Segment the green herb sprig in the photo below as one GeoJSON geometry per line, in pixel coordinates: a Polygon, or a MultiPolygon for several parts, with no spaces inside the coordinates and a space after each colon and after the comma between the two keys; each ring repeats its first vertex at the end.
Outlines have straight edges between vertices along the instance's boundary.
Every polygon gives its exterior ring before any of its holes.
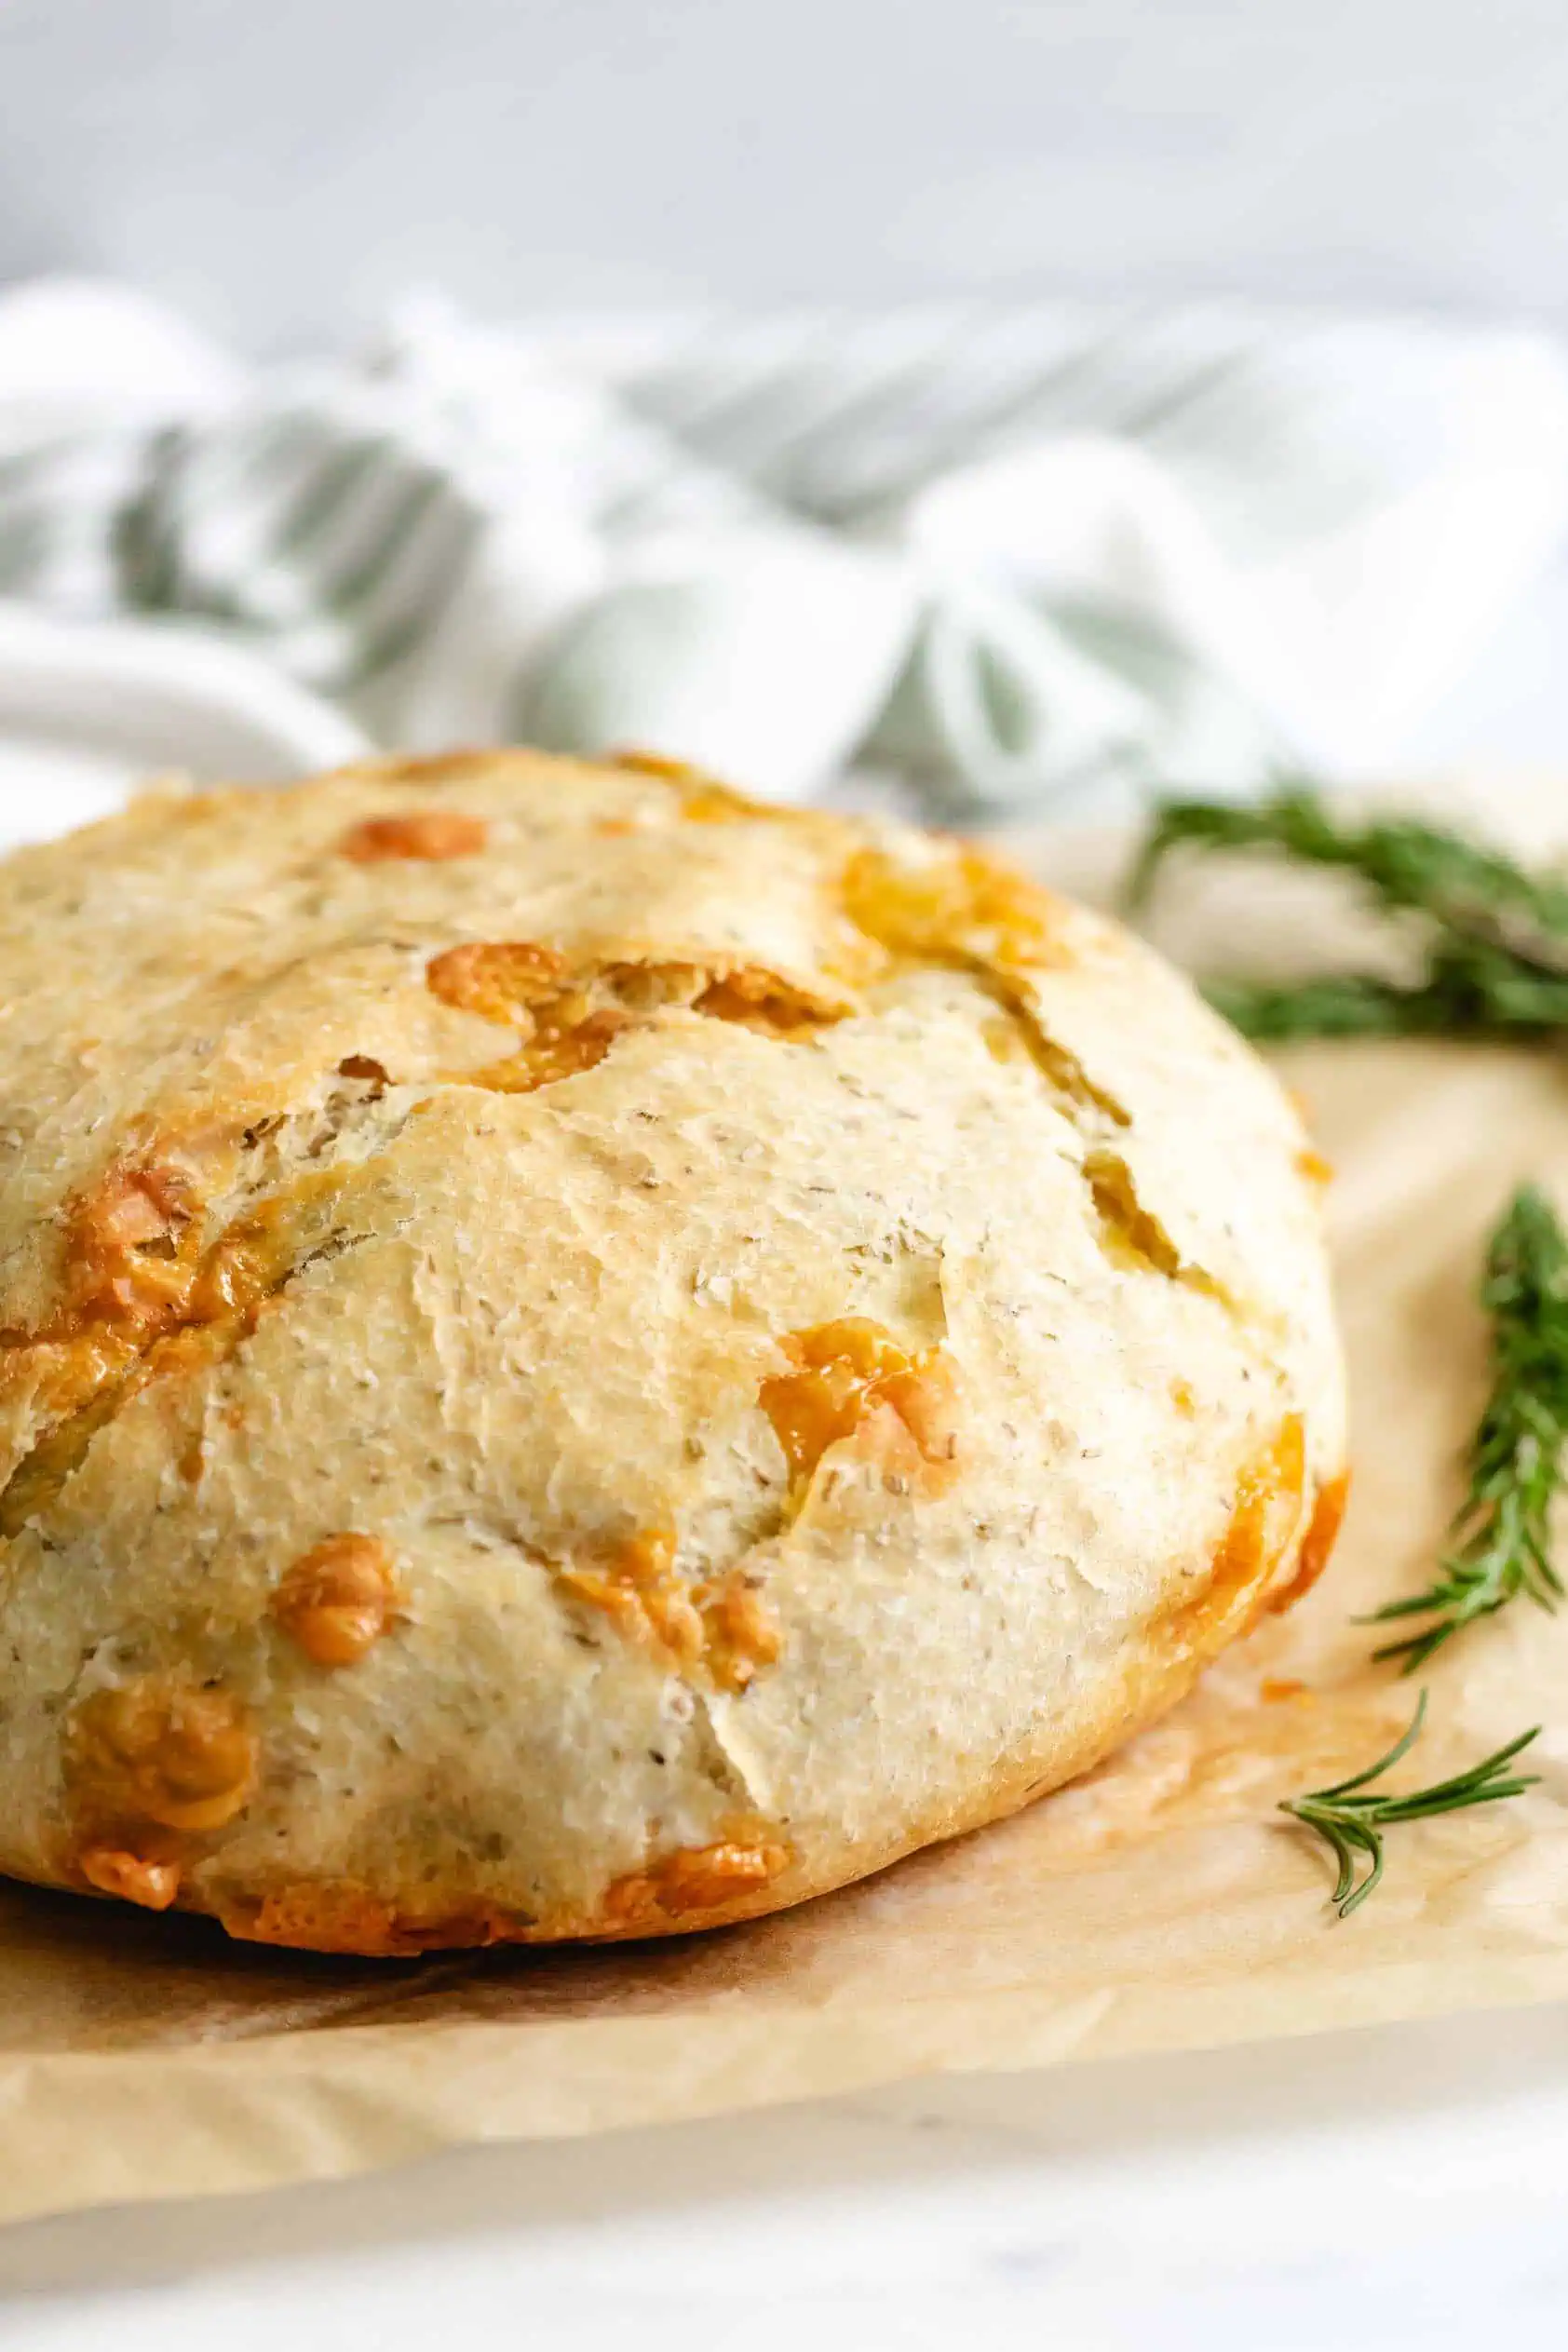
{"type": "Polygon", "coordinates": [[[1247,1034],[1265,1043],[1317,1037],[1424,1035],[1537,1041],[1568,1033],[1568,885],[1531,872],[1505,854],[1420,820],[1401,818],[1358,823],[1339,820],[1309,787],[1292,782],[1251,807],[1186,799],[1169,802],[1156,815],[1130,878],[1128,896],[1134,909],[1144,904],[1166,860],[1180,850],[1262,853],[1353,876],[1382,909],[1402,920],[1425,954],[1421,977],[1406,984],[1366,973],[1337,974],[1278,985],[1226,979],[1209,986],[1210,1000],[1247,1034]]]}
{"type": "Polygon", "coordinates": [[[1522,1043],[1545,1042],[1568,1033],[1568,974],[1535,966],[1505,949],[1455,940],[1432,950],[1422,980],[1408,986],[1366,974],[1326,975],[1292,983],[1258,983],[1237,980],[1216,980],[1204,988],[1209,1000],[1248,1036],[1260,1043],[1365,1036],[1420,1036],[1522,1043]]]}
{"type": "Polygon", "coordinates": [[[1377,1658],[1402,1658],[1405,1672],[1416,1671],[1464,1628],[1499,1610],[1521,1592],[1550,1612],[1564,1591],[1548,1552],[1550,1507],[1561,1484],[1568,1437],[1568,1238],[1550,1203],[1536,1187],[1527,1184],[1517,1192],[1490,1239],[1480,1301],[1492,1319],[1492,1381],[1488,1399],[1470,1445],[1468,1491],[1453,1523],[1458,1541],[1426,1590],[1385,1605],[1364,1622],[1426,1619],[1414,1632],[1378,1650],[1377,1658]]]}
{"type": "Polygon", "coordinates": [[[1129,890],[1134,907],[1145,901],[1160,867],[1181,846],[1218,850],[1258,850],[1351,873],[1387,909],[1419,912],[1456,934],[1524,947],[1555,937],[1568,966],[1568,885],[1530,872],[1506,854],[1420,819],[1401,817],[1356,823],[1338,820],[1312,785],[1292,779],[1257,804],[1239,805],[1195,799],[1173,799],[1159,807],[1134,868],[1129,890]]]}
{"type": "MultiPolygon", "coordinates": [[[[1167,859],[1181,850],[1263,853],[1351,876],[1420,952],[1419,976],[1404,982],[1357,970],[1278,984],[1230,978],[1210,984],[1209,997],[1244,1033],[1264,1043],[1313,1037],[1420,1036],[1544,1042],[1568,1036],[1568,886],[1450,831],[1408,818],[1341,822],[1308,786],[1290,781],[1263,803],[1246,807],[1189,799],[1170,802],[1156,813],[1129,881],[1130,905],[1143,904],[1167,859]]],[[[1453,1544],[1426,1589],[1380,1608],[1367,1623],[1409,1622],[1414,1629],[1374,1654],[1416,1671],[1461,1630],[1524,1593],[1549,1611],[1565,1590],[1548,1555],[1549,1515],[1568,1455],[1568,1239],[1545,1195],[1527,1185],[1516,1193],[1489,1244],[1480,1296],[1492,1321],[1492,1388],[1470,1446],[1468,1492],[1453,1523],[1453,1544]]],[[[1284,1802],[1280,1809],[1324,1839],[1339,1865],[1332,1903],[1347,1918],[1383,1880],[1386,1828],[1514,1797],[1536,1780],[1507,1769],[1538,1735],[1537,1725],[1453,1778],[1399,1795],[1371,1787],[1414,1746],[1426,1717],[1425,1690],[1406,1734],[1370,1767],[1329,1788],[1284,1802]]]]}
{"type": "Polygon", "coordinates": [[[1540,1735],[1537,1724],[1464,1772],[1426,1788],[1398,1795],[1371,1790],[1369,1785],[1402,1759],[1419,1738],[1426,1718],[1427,1696],[1423,1690],[1411,1726],[1386,1753],[1361,1772],[1326,1789],[1283,1802],[1280,1809],[1323,1838],[1337,1859],[1339,1874],[1331,1899],[1342,1919],[1349,1916],[1378,1886],[1385,1869],[1384,1831],[1387,1828],[1517,1796],[1538,1781],[1540,1776],[1509,1774],[1507,1767],[1540,1735]],[[1358,1877],[1362,1860],[1371,1865],[1358,1877]]]}

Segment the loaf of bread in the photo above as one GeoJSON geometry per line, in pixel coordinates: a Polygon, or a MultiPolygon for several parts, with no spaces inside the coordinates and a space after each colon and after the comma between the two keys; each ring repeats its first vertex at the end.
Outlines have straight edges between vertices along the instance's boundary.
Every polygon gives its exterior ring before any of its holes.
{"type": "Polygon", "coordinates": [[[759,804],[654,758],[580,765],[520,750],[366,765],[291,790],[165,797],[0,866],[0,1870],[47,1885],[214,1915],[236,1936],[339,1953],[667,1933],[745,1918],[831,1888],[1056,1788],[1178,1699],[1215,1652],[1322,1568],[1344,1494],[1343,1394],[1311,1152],[1281,1088],[1180,979],[1120,930],[951,839],[759,804]]]}

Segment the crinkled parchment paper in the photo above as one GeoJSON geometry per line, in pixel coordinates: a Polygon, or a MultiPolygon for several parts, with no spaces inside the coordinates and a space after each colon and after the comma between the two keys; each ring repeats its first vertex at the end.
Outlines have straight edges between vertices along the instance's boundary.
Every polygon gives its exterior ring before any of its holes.
{"type": "MultiPolygon", "coordinates": [[[[1367,1661],[1372,1637],[1349,1618],[1425,1578],[1457,1493],[1456,1456],[1482,1394],[1485,1332],[1472,1296],[1482,1238],[1512,1182],[1529,1172],[1568,1190],[1568,1058],[1379,1044],[1297,1051],[1287,1064],[1337,1173],[1330,1208],[1354,1380],[1356,1486],[1341,1552],[1313,1598],[1223,1659],[1190,1702],[1095,1775],[1019,1818],[786,1916],[691,1940],[563,1953],[503,1953],[395,1965],[303,1958],[230,1944],[214,1929],[10,1887],[0,1893],[0,2219],[106,2199],[181,2195],[344,2174],[453,2142],[592,2132],[851,2088],[929,2070],[999,2069],[1309,2031],[1568,1994],[1568,1623],[1523,1603],[1457,1645],[1433,1669],[1431,1725],[1412,1766],[1446,1773],[1538,1720],[1541,1786],[1517,1803],[1394,1832],[1384,1889],[1345,1925],[1327,1909],[1328,1857],[1276,1812],[1277,1801],[1371,1761],[1410,1717],[1413,1689],[1367,1661]]],[[[1183,891],[1169,935],[1184,953],[1213,939],[1313,957],[1344,946],[1343,920],[1325,891],[1240,869],[1183,891]]],[[[1061,870],[1060,844],[1036,861],[1061,870]]]]}

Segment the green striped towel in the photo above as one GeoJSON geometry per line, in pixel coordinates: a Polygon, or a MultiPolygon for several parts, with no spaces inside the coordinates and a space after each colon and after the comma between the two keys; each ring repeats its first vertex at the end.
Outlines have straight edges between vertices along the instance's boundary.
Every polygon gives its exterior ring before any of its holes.
{"type": "Polygon", "coordinates": [[[414,747],[520,737],[572,750],[648,742],[786,797],[812,792],[849,763],[896,762],[945,801],[1012,811],[1177,772],[1240,791],[1280,753],[1334,771],[1376,766],[1568,530],[1568,371],[1545,338],[1415,321],[1334,321],[1202,308],[1154,314],[1073,305],[489,330],[428,299],[405,304],[371,355],[307,368],[243,372],[153,306],[107,288],[59,285],[0,298],[0,596],[80,615],[182,615],[231,631],[388,741],[414,747]]]}

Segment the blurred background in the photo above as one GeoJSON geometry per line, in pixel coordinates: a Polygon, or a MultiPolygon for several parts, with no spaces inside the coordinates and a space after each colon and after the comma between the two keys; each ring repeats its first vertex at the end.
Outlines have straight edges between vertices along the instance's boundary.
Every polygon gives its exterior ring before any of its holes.
{"type": "Polygon", "coordinates": [[[1271,301],[1520,312],[1567,323],[1568,39],[1560,0],[11,0],[3,11],[5,145],[0,156],[0,276],[63,269],[127,276],[259,355],[338,343],[416,282],[436,282],[480,312],[702,304],[876,304],[936,296],[1230,294],[1271,301]]]}
{"type": "Polygon", "coordinates": [[[525,735],[570,750],[650,740],[789,797],[883,784],[969,820],[1124,808],[1173,777],[1243,794],[1281,764],[1345,778],[1555,762],[1568,735],[1558,648],[1568,621],[1568,20],[1551,0],[8,0],[0,34],[0,816],[14,833],[87,811],[151,763],[265,776],[381,744],[525,735]]]}

